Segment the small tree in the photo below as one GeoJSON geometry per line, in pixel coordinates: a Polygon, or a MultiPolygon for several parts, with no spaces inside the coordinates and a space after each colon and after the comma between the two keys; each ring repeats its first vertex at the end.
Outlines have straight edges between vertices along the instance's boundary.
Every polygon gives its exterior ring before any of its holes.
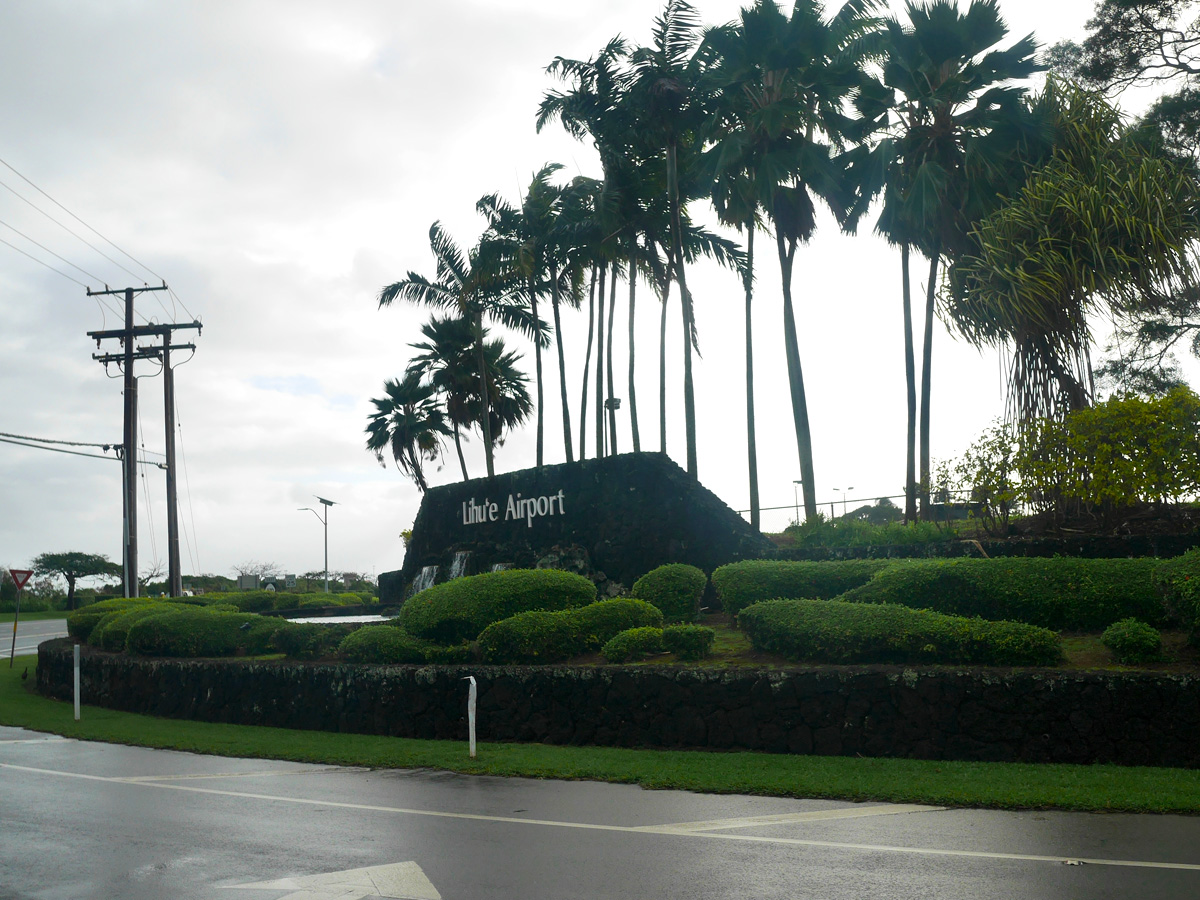
{"type": "Polygon", "coordinates": [[[33,560],[33,569],[36,575],[61,576],[67,581],[68,588],[66,602],[68,610],[75,610],[75,591],[76,581],[82,578],[121,578],[123,573],[121,565],[111,562],[104,554],[91,554],[79,552],[42,553],[33,560]]]}

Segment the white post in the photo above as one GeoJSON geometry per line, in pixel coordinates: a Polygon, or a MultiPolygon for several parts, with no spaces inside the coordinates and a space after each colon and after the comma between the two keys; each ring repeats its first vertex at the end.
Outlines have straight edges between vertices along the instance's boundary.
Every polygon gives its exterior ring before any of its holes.
{"type": "Polygon", "coordinates": [[[470,758],[476,758],[476,719],[477,685],[474,676],[467,676],[464,680],[469,680],[468,711],[469,751],[470,758]]]}
{"type": "Polygon", "coordinates": [[[80,721],[80,646],[78,643],[74,645],[74,651],[73,655],[74,661],[73,685],[74,691],[74,717],[75,721],[80,721]]]}

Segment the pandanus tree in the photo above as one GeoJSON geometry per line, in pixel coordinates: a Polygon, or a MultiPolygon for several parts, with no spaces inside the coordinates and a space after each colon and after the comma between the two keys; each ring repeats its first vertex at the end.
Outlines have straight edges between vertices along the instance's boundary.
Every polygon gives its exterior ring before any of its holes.
{"type": "Polygon", "coordinates": [[[973,0],[964,13],[950,0],[934,0],[928,3],[906,3],[907,25],[895,18],[887,22],[887,54],[883,68],[883,84],[895,94],[891,112],[895,124],[884,190],[884,206],[876,229],[901,249],[901,263],[908,416],[905,518],[916,518],[918,491],[925,506],[930,482],[930,412],[933,327],[940,261],[944,253],[958,251],[969,228],[971,213],[987,201],[979,195],[995,188],[989,179],[970,178],[969,155],[987,153],[986,137],[996,129],[1010,129],[1022,114],[1023,85],[1011,84],[1037,72],[1035,40],[1029,35],[1005,49],[995,49],[1008,33],[995,0],[973,0]],[[928,258],[920,388],[920,460],[919,487],[914,465],[916,433],[916,381],[909,258],[914,248],[928,258]]]}
{"type": "MultiPolygon", "coordinates": [[[[436,261],[435,275],[432,279],[410,271],[405,278],[382,288],[378,298],[379,307],[389,306],[398,299],[436,309],[447,310],[471,323],[479,375],[483,385],[488,383],[484,329],[485,320],[495,321],[529,335],[541,333],[526,309],[511,297],[506,287],[491,274],[496,270],[489,257],[493,254],[484,243],[465,253],[436,221],[429,230],[430,245],[436,261]]],[[[488,406],[491,391],[490,386],[480,394],[482,399],[479,420],[483,440],[488,478],[494,477],[494,440],[488,406]]]]}

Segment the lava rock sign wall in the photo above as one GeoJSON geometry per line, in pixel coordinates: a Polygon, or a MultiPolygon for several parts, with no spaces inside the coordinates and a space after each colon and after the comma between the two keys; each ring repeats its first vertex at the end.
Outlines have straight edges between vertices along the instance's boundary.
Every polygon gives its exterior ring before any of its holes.
{"type": "Polygon", "coordinates": [[[407,587],[430,567],[438,566],[438,582],[453,574],[476,574],[500,566],[532,568],[540,564],[580,571],[603,583],[631,586],[635,580],[656,566],[677,561],[694,565],[709,573],[720,565],[740,559],[762,557],[773,545],[719,499],[661,453],[637,453],[527,470],[433,488],[425,493],[398,580],[407,587]]]}

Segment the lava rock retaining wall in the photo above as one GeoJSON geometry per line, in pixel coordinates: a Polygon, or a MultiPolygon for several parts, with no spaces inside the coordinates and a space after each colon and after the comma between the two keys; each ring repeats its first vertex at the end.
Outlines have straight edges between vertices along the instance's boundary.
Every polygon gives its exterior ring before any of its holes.
{"type": "MultiPolygon", "coordinates": [[[[662,667],[607,667],[375,666],[313,663],[146,659],[82,648],[81,695],[84,703],[165,717],[418,738],[466,740],[465,675],[474,675],[478,684],[478,735],[481,740],[662,748],[741,749],[783,753],[1000,761],[1092,763],[1200,767],[1200,678],[1180,675],[872,666],[725,671],[662,667]]],[[[38,687],[43,694],[69,700],[72,688],[72,643],[66,638],[39,646],[38,687]]]]}

